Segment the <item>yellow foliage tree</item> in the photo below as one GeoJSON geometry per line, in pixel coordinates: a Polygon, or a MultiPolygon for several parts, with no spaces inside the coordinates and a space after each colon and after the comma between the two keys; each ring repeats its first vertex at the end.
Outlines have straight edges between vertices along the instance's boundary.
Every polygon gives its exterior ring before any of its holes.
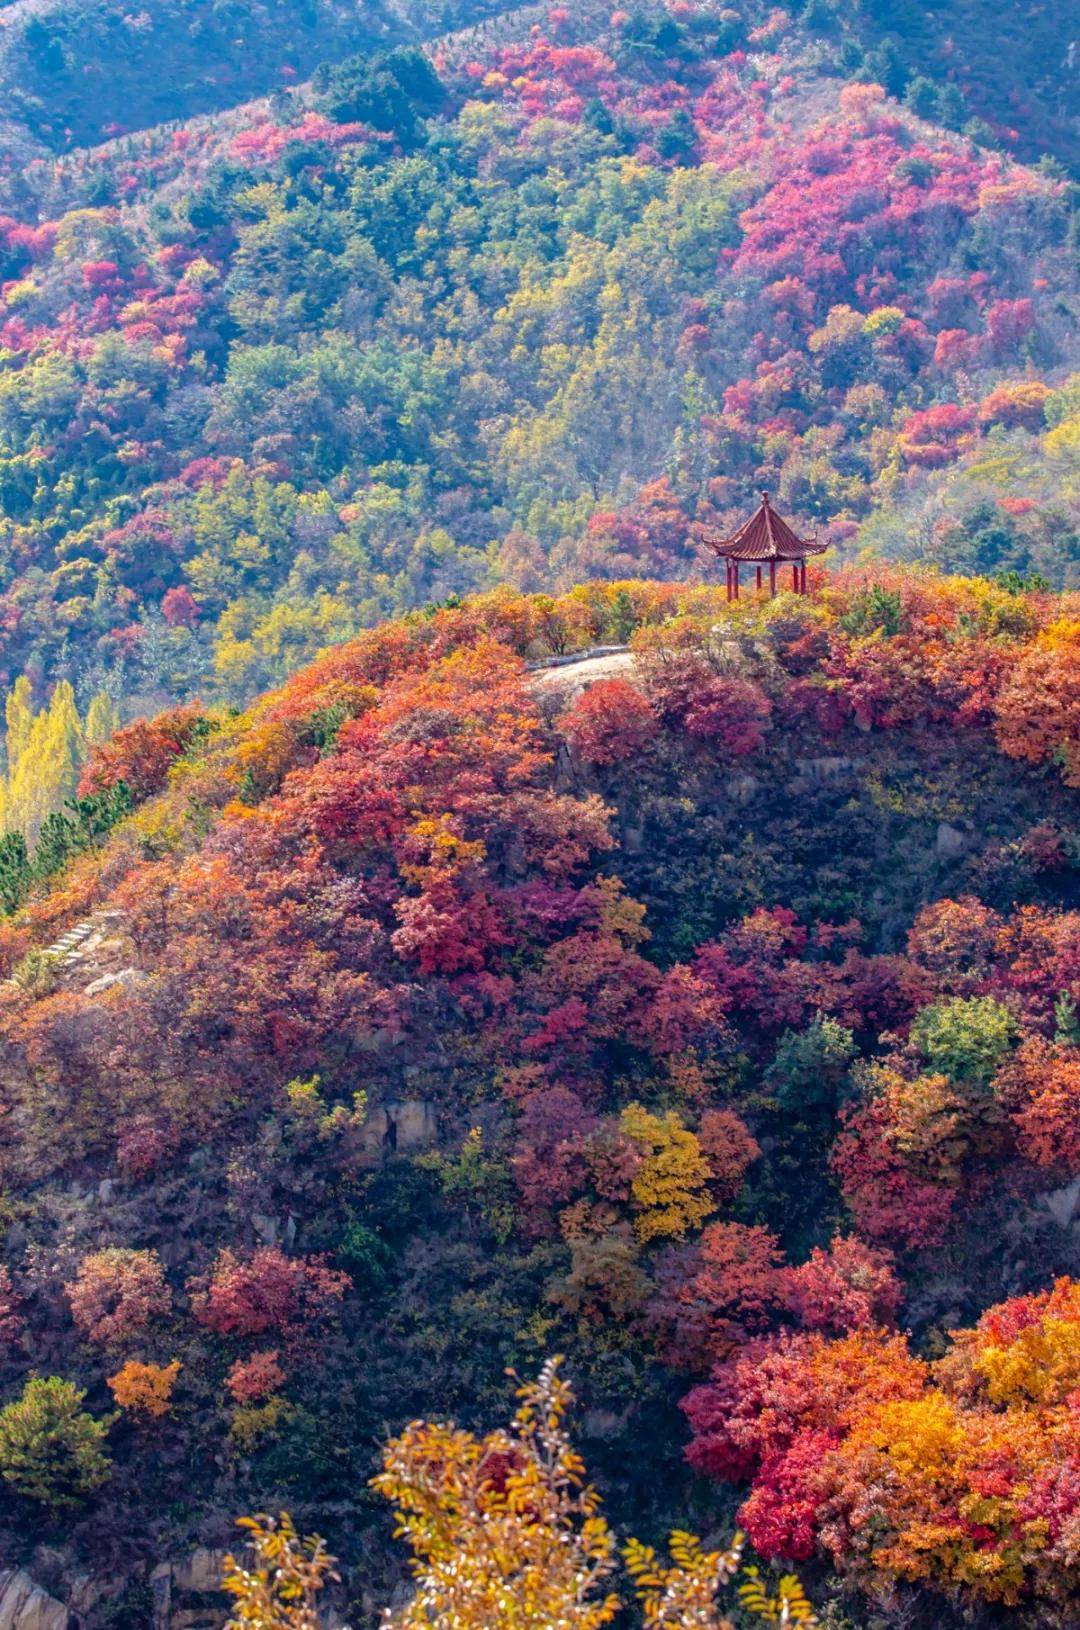
{"type": "Polygon", "coordinates": [[[372,1483],[397,1509],[396,1532],[412,1549],[417,1591],[408,1606],[386,1620],[396,1630],[429,1630],[435,1625],[511,1630],[564,1624],[578,1630],[597,1630],[615,1620],[619,1599],[604,1588],[617,1564],[615,1538],[599,1510],[599,1496],[585,1480],[583,1466],[562,1425],[572,1395],[554,1360],[548,1362],[536,1383],[522,1387],[511,1428],[481,1437],[460,1429],[417,1421],[387,1447],[383,1470],[372,1483]]]}
{"type": "Polygon", "coordinates": [[[620,1118],[621,1129],[641,1153],[641,1161],[630,1188],[637,1213],[634,1219],[635,1234],[642,1243],[658,1238],[681,1237],[701,1225],[717,1206],[709,1190],[710,1168],[696,1135],[685,1127],[675,1110],[658,1117],[636,1103],[626,1106],[620,1118]]]}
{"type": "MultiPolygon", "coordinates": [[[[383,1617],[384,1630],[600,1630],[618,1617],[624,1602],[608,1587],[618,1565],[616,1541],[564,1426],[573,1397],[556,1357],[545,1364],[537,1381],[519,1388],[519,1404],[509,1428],[479,1437],[451,1426],[416,1421],[388,1446],[374,1487],[396,1507],[396,1534],[410,1545],[416,1590],[408,1605],[383,1617]]],[[[227,1630],[317,1630],[316,1597],[334,1567],[318,1539],[300,1539],[287,1515],[244,1520],[255,1555],[250,1569],[227,1558],[224,1586],[235,1602],[227,1630]]],[[[622,1554],[647,1625],[658,1630],[732,1630],[717,1602],[717,1591],[737,1575],[743,1536],[726,1552],[706,1551],[692,1534],[677,1532],[671,1536],[671,1562],[662,1564],[653,1549],[631,1539],[622,1554]]],[[[817,1621],[794,1575],[781,1579],[776,1596],[767,1592],[755,1569],[746,1569],[740,1594],[744,1611],[775,1623],[814,1627],[817,1621]]]]}
{"type": "Polygon", "coordinates": [[[47,706],[35,712],[29,679],[21,675],[8,694],[5,705],[6,736],[5,741],[6,775],[0,775],[0,831],[21,832],[32,844],[45,818],[74,794],[88,744],[108,738],[118,723],[115,705],[106,695],[94,696],[89,706],[85,728],[80,717],[71,683],[59,681],[47,706]]]}
{"type": "Polygon", "coordinates": [[[30,680],[23,674],[16,681],[7,697],[5,707],[6,733],[6,753],[9,770],[18,763],[27,748],[34,719],[30,680]]]}
{"type": "Polygon", "coordinates": [[[671,1564],[665,1564],[660,1561],[654,1548],[632,1538],[623,1549],[624,1562],[633,1582],[646,1626],[653,1630],[731,1630],[728,1621],[717,1618],[716,1593],[719,1585],[727,1584],[739,1571],[742,1549],[742,1535],[737,1533],[733,1544],[726,1552],[706,1551],[696,1536],[680,1530],[672,1533],[670,1540],[671,1564]]]}
{"type": "Polygon", "coordinates": [[[115,701],[105,692],[99,692],[92,697],[87,710],[84,733],[87,745],[96,745],[108,740],[119,728],[121,722],[119,709],[115,701]]]}
{"type": "Polygon", "coordinates": [[[234,1608],[225,1630],[320,1630],[316,1604],[321,1588],[336,1577],[334,1562],[317,1536],[300,1538],[288,1513],[282,1513],[278,1519],[264,1515],[240,1520],[239,1525],[248,1532],[253,1553],[253,1566],[245,1566],[229,1555],[225,1560],[224,1590],[233,1598],[234,1608]]]}

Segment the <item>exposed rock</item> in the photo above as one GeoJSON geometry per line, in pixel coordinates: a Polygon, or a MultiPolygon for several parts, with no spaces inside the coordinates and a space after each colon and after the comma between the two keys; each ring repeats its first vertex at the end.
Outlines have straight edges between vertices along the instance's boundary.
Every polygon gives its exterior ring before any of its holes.
{"type": "Polygon", "coordinates": [[[645,834],[643,824],[630,821],[624,819],[622,830],[622,849],[629,854],[639,854],[643,851],[645,834]]]}
{"type": "Polygon", "coordinates": [[[617,648],[601,648],[567,658],[558,658],[531,674],[532,689],[542,698],[549,697],[563,705],[599,680],[627,675],[633,666],[634,656],[628,649],[617,648]]]}
{"type": "Polygon", "coordinates": [[[831,784],[854,770],[854,760],[846,756],[834,755],[795,760],[799,779],[807,785],[820,786],[831,784]]]}
{"type": "Polygon", "coordinates": [[[89,996],[97,996],[117,986],[128,989],[144,984],[148,976],[141,970],[135,967],[129,966],[114,972],[107,972],[92,980],[84,989],[83,994],[89,996]]]}
{"type": "Polygon", "coordinates": [[[943,821],[938,824],[935,849],[939,858],[948,860],[957,858],[964,854],[969,846],[969,837],[964,831],[948,822],[943,821]]]}
{"type": "Polygon", "coordinates": [[[556,655],[540,660],[529,665],[530,672],[545,672],[550,670],[578,666],[582,664],[628,653],[629,647],[624,644],[592,646],[586,649],[566,654],[556,655]]]}
{"type": "Polygon", "coordinates": [[[1062,1228],[1067,1228],[1076,1216],[1080,1197],[1080,1174],[1070,1182],[1057,1190],[1044,1193],[1041,1198],[1054,1218],[1062,1228]]]}
{"type": "Polygon", "coordinates": [[[76,1621],[81,1624],[86,1616],[104,1599],[108,1599],[112,1593],[109,1588],[110,1583],[115,1590],[116,1581],[103,1580],[88,1574],[76,1574],[69,1577],[70,1583],[66,1592],[71,1613],[75,1615],[76,1621]]]}
{"type": "Polygon", "coordinates": [[[173,1588],[180,1591],[200,1593],[215,1593],[220,1592],[225,1560],[227,1553],[200,1546],[181,1562],[173,1564],[172,1573],[173,1588]]]}
{"type": "Polygon", "coordinates": [[[607,1441],[615,1439],[625,1424],[625,1418],[615,1411],[599,1409],[594,1409],[586,1412],[582,1424],[583,1433],[590,1438],[601,1441],[607,1441]]]}
{"type": "Polygon", "coordinates": [[[361,1158],[375,1162],[382,1154],[406,1153],[429,1147],[436,1141],[438,1129],[434,1104],[429,1099],[404,1099],[378,1106],[371,1111],[361,1133],[361,1158]]]}
{"type": "Polygon", "coordinates": [[[152,1572],[150,1582],[153,1603],[151,1630],[215,1630],[223,1619],[221,1582],[226,1552],[200,1547],[181,1560],[159,1564],[152,1572]]]}
{"type": "Polygon", "coordinates": [[[172,1569],[168,1563],[155,1567],[151,1575],[150,1583],[152,1602],[151,1615],[151,1630],[168,1630],[171,1610],[172,1569]]]}
{"type": "Polygon", "coordinates": [[[747,774],[729,777],[725,784],[725,789],[732,802],[741,805],[750,802],[759,790],[761,783],[758,777],[747,774]]]}
{"type": "Polygon", "coordinates": [[[263,1244],[269,1246],[277,1243],[279,1230],[277,1218],[258,1213],[252,1213],[250,1220],[254,1231],[263,1244]]]}
{"type": "Polygon", "coordinates": [[[71,1616],[67,1606],[42,1590],[28,1574],[21,1570],[2,1570],[0,1574],[0,1630],[69,1630],[71,1616]]]}

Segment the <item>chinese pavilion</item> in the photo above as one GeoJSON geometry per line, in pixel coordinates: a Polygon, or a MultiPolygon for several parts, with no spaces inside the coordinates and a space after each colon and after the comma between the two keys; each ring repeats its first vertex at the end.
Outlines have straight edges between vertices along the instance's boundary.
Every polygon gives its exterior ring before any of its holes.
{"type": "Polygon", "coordinates": [[[756,585],[759,590],[763,587],[763,566],[768,565],[770,595],[777,593],[777,563],[792,563],[793,591],[806,594],[806,557],[823,553],[828,546],[815,539],[800,539],[771,506],[768,492],[763,490],[761,504],[752,516],[730,537],[721,539],[707,538],[703,540],[707,548],[725,561],[727,570],[727,597],[729,601],[738,599],[740,585],[739,574],[740,564],[745,562],[756,566],[756,585]]]}

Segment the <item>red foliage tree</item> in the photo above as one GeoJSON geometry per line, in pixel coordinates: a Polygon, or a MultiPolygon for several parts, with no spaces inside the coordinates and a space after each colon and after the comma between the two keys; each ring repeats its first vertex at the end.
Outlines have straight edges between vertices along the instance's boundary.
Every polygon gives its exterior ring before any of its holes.
{"type": "Polygon", "coordinates": [[[1033,1165],[1068,1176],[1080,1169],[1080,1049],[1056,1046],[1039,1036],[1029,1038],[998,1073],[993,1082],[994,1095],[1009,1109],[1019,1152],[1033,1165]]]}
{"type": "Polygon", "coordinates": [[[903,1293],[889,1253],[873,1249],[854,1237],[835,1237],[827,1250],[815,1247],[806,1263],[783,1270],[784,1298],[788,1309],[803,1328],[837,1335],[860,1328],[893,1326],[903,1293]]]}
{"type": "Polygon", "coordinates": [[[23,1308],[23,1299],[16,1289],[7,1266],[0,1265],[0,1343],[10,1345],[18,1341],[24,1332],[26,1323],[23,1308]]]}
{"type": "Polygon", "coordinates": [[[193,628],[198,622],[200,615],[199,606],[186,585],[176,585],[167,590],[162,600],[162,616],[169,627],[193,628]]]}
{"type": "Polygon", "coordinates": [[[117,1164],[124,1174],[136,1180],[146,1178],[172,1158],[179,1146],[179,1138],[175,1128],[147,1114],[133,1115],[122,1129],[117,1140],[117,1164]]]}
{"type": "Polygon", "coordinates": [[[772,705],[761,689],[751,681],[738,678],[712,677],[694,694],[683,716],[683,726],[689,736],[706,742],[728,756],[739,757],[755,751],[763,745],[772,705]]]}
{"type": "Polygon", "coordinates": [[[729,1109],[707,1110],[702,1116],[697,1134],[702,1151],[707,1159],[715,1186],[722,1200],[733,1200],[741,1187],[746,1170],[762,1155],[760,1147],[740,1117],[729,1109]]]}
{"type": "Polygon", "coordinates": [[[197,1321],[218,1335],[254,1336],[275,1332],[289,1338],[301,1337],[332,1315],[351,1284],[348,1274],[330,1268],[319,1258],[287,1257],[278,1247],[259,1247],[246,1261],[227,1249],[221,1250],[207,1279],[192,1282],[192,1306],[197,1321]]]}
{"type": "Polygon", "coordinates": [[[939,992],[964,994],[985,988],[994,963],[1001,917],[974,897],[964,896],[957,900],[942,900],[921,908],[908,935],[907,946],[909,957],[932,974],[939,992]]]}
{"type": "Polygon", "coordinates": [[[839,1179],[845,1200],[860,1231],[874,1240],[907,1249],[940,1243],[945,1236],[956,1200],[955,1190],[942,1184],[928,1182],[908,1170],[888,1137],[889,1127],[884,1104],[872,1100],[842,1114],[843,1127],[832,1149],[831,1166],[839,1179]]]}
{"type": "Polygon", "coordinates": [[[646,751],[656,732],[657,720],[648,699],[634,686],[620,679],[600,680],[588,687],[556,721],[574,752],[586,762],[602,766],[614,764],[639,755],[646,751]]]}
{"type": "Polygon", "coordinates": [[[231,1396],[238,1405],[243,1406],[259,1403],[278,1391],[285,1381],[285,1374],[278,1361],[279,1355],[277,1350],[263,1350],[252,1354],[249,1358],[237,1360],[230,1369],[226,1383],[231,1396]]]}
{"type": "Polygon", "coordinates": [[[783,1259],[776,1236],[765,1229],[732,1222],[710,1224],[694,1244],[672,1247],[663,1253],[657,1264],[657,1289],[648,1307],[649,1322],[659,1332],[667,1359],[679,1368],[700,1372],[727,1353],[750,1332],[763,1330],[781,1307],[784,1289],[781,1267],[783,1259]]]}
{"type": "Polygon", "coordinates": [[[123,780],[137,801],[159,792],[164,786],[170,768],[189,748],[204,715],[198,705],[194,704],[162,714],[151,720],[138,720],[116,732],[110,740],[93,748],[80,780],[79,795],[84,797],[103,792],[123,780]]]}

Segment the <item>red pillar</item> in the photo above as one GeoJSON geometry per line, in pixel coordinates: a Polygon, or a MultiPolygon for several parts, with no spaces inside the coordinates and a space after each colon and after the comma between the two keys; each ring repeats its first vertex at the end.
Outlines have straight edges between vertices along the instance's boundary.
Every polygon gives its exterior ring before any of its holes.
{"type": "Polygon", "coordinates": [[[775,559],[771,559],[769,563],[770,589],[770,596],[775,596],[776,590],[776,563],[775,559]]]}
{"type": "Polygon", "coordinates": [[[729,559],[726,563],[726,596],[728,603],[733,599],[732,566],[729,559]]]}
{"type": "Polygon", "coordinates": [[[807,592],[806,562],[805,559],[801,562],[800,577],[800,592],[805,595],[807,592]]]}
{"type": "Polygon", "coordinates": [[[734,596],[735,601],[739,599],[740,584],[739,573],[740,569],[738,560],[733,561],[733,574],[734,596]]]}
{"type": "Polygon", "coordinates": [[[799,562],[793,563],[793,592],[799,593],[800,577],[799,562]]]}
{"type": "Polygon", "coordinates": [[[756,568],[756,589],[760,592],[762,588],[762,568],[760,564],[756,568]]]}

